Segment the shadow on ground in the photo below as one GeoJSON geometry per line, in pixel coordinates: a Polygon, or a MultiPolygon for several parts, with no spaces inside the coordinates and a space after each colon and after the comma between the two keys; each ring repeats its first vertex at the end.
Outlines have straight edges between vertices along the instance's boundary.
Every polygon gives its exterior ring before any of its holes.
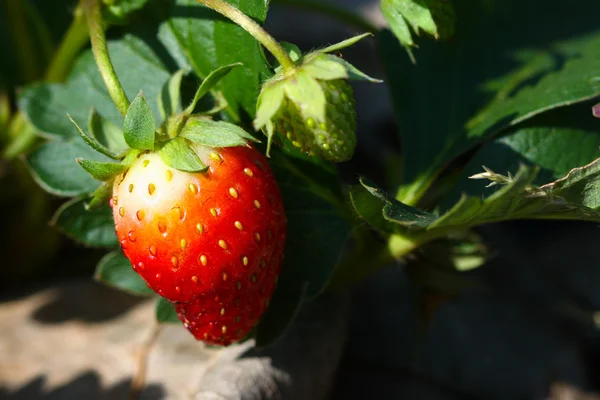
{"type": "Polygon", "coordinates": [[[147,298],[137,297],[124,292],[113,289],[98,283],[93,285],[82,283],[73,285],[64,285],[58,288],[54,296],[45,304],[34,311],[32,318],[38,322],[50,324],[60,323],[72,320],[77,320],[85,322],[104,322],[119,317],[147,298]],[[98,307],[99,298],[103,307],[98,307]]]}
{"type": "MultiPolygon", "coordinates": [[[[9,391],[0,388],[0,399],[7,400],[35,400],[39,399],[50,400],[87,399],[85,400],[100,400],[125,399],[130,398],[131,390],[131,379],[125,379],[108,388],[103,388],[99,376],[93,371],[82,373],[82,374],[70,381],[49,391],[45,389],[46,384],[45,377],[39,376],[33,379],[21,387],[13,391],[9,391]]],[[[139,397],[140,399],[151,400],[166,399],[166,394],[163,388],[159,385],[150,385],[145,387],[139,397]]]]}

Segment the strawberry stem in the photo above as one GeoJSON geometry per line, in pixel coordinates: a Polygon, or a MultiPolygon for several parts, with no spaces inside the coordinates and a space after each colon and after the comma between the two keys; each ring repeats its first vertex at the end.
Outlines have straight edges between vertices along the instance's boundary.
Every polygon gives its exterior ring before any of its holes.
{"type": "Polygon", "coordinates": [[[228,18],[245,30],[264,46],[278,61],[286,74],[293,72],[297,67],[286,51],[279,43],[258,24],[238,9],[234,7],[222,0],[195,0],[209,8],[210,8],[228,18]]]}
{"type": "Polygon", "coordinates": [[[76,8],[74,12],[73,19],[49,65],[45,75],[45,80],[53,82],[59,82],[65,79],[71,68],[74,60],[81,50],[87,43],[89,39],[86,20],[81,8],[76,8]]]}
{"type": "Polygon", "coordinates": [[[81,0],[81,5],[87,20],[90,39],[95,60],[108,91],[110,96],[122,115],[126,115],[130,104],[126,94],[116,74],[108,52],[103,25],[103,21],[100,6],[98,0],[81,0]]]}

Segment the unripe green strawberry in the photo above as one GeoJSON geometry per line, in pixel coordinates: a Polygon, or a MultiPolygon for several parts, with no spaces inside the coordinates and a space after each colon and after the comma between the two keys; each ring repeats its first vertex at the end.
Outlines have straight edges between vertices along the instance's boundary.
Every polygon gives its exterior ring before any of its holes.
{"type": "Polygon", "coordinates": [[[254,125],[256,129],[262,129],[269,139],[267,154],[276,132],[282,141],[289,140],[293,146],[308,154],[335,162],[347,161],[352,157],[356,144],[356,116],[354,95],[348,79],[360,79],[374,82],[378,81],[370,78],[342,59],[328,53],[342,48],[354,43],[364,36],[363,35],[323,49],[310,53],[297,62],[297,66],[287,70],[281,69],[263,85],[257,104],[257,113],[254,125]]]}
{"type": "Polygon", "coordinates": [[[300,107],[286,97],[278,112],[273,118],[274,130],[283,134],[291,141],[292,145],[309,154],[335,162],[347,160],[352,157],[356,144],[356,121],[355,102],[352,88],[347,81],[340,79],[328,81],[317,81],[325,95],[326,102],[325,121],[317,122],[312,118],[304,119],[300,107]]]}

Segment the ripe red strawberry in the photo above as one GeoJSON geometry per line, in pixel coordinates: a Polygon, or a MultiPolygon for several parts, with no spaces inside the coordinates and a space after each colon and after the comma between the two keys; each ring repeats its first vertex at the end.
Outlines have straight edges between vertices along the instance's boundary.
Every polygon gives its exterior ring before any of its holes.
{"type": "Polygon", "coordinates": [[[258,321],[274,291],[281,264],[286,233],[286,220],[280,194],[273,175],[264,157],[250,145],[216,149],[197,147],[196,152],[209,168],[206,172],[188,173],[168,167],[159,155],[152,153],[144,154],[135,161],[126,172],[117,177],[114,184],[112,203],[117,235],[124,252],[136,270],[152,289],[175,304],[181,320],[199,340],[216,344],[228,344],[244,337],[258,321]]]}

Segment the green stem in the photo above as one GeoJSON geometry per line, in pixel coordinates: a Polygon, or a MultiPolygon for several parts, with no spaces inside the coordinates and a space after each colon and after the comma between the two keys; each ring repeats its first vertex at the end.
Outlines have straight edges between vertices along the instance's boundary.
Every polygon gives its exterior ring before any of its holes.
{"type": "Polygon", "coordinates": [[[352,253],[345,257],[336,268],[329,284],[329,289],[335,289],[358,283],[368,276],[385,266],[394,263],[395,259],[391,255],[385,245],[369,238],[365,243],[369,246],[359,245],[353,249],[352,253]]]}
{"type": "Polygon", "coordinates": [[[86,20],[81,8],[76,8],[73,19],[68,29],[63,38],[59,47],[53,57],[45,75],[45,80],[52,82],[59,82],[64,80],[70,71],[74,60],[81,50],[87,43],[89,39],[86,20]]]}
{"type": "Polygon", "coordinates": [[[8,134],[10,141],[3,151],[1,155],[5,160],[12,160],[29,149],[36,142],[37,138],[35,128],[26,120],[24,115],[22,112],[18,112],[12,118],[8,128],[8,134]]]}
{"type": "Polygon", "coordinates": [[[98,0],[81,0],[81,6],[86,17],[89,31],[93,54],[100,73],[104,81],[110,96],[122,115],[126,115],[130,104],[128,99],[115,71],[109,55],[103,25],[103,21],[100,6],[98,0]]]}
{"type": "Polygon", "coordinates": [[[33,30],[35,31],[40,46],[43,53],[42,61],[44,61],[44,65],[50,60],[54,51],[54,44],[52,40],[52,36],[48,27],[44,20],[41,16],[37,8],[32,5],[30,0],[25,0],[23,3],[33,30]]]}
{"type": "Polygon", "coordinates": [[[425,193],[434,182],[437,177],[438,173],[426,171],[412,182],[401,186],[398,190],[395,199],[409,206],[416,206],[425,193]]]}
{"type": "MultiPolygon", "coordinates": [[[[64,80],[72,67],[73,61],[77,55],[86,44],[88,40],[87,26],[83,12],[79,8],[75,10],[73,21],[64,36],[59,47],[45,73],[45,80],[52,82],[59,82],[64,80]]],[[[28,150],[32,145],[36,143],[37,138],[35,129],[26,119],[22,112],[20,111],[13,116],[7,129],[10,142],[7,145],[1,154],[4,159],[9,160],[13,159],[28,150]]]]}
{"type": "Polygon", "coordinates": [[[387,244],[375,238],[371,231],[359,228],[358,236],[355,240],[355,245],[351,252],[337,267],[330,284],[331,289],[359,282],[369,275],[375,272],[385,266],[399,261],[408,254],[420,246],[421,242],[414,241],[402,236],[395,234],[389,237],[387,244]]]}
{"type": "Polygon", "coordinates": [[[21,74],[21,79],[25,82],[31,81],[39,78],[41,70],[41,64],[36,56],[37,52],[33,41],[32,32],[28,20],[24,2],[20,0],[14,1],[5,1],[0,2],[4,8],[6,15],[6,19],[14,44],[15,57],[21,74]]]}
{"type": "Polygon", "coordinates": [[[359,29],[367,32],[376,33],[379,29],[373,24],[359,15],[355,13],[334,5],[326,3],[321,0],[277,0],[276,3],[283,5],[294,7],[322,14],[327,15],[347,24],[354,26],[359,29]]]}
{"type": "Polygon", "coordinates": [[[286,74],[293,72],[296,66],[283,47],[257,23],[239,10],[222,0],[195,0],[228,18],[244,29],[265,47],[278,61],[286,74]]]}
{"type": "Polygon", "coordinates": [[[402,258],[423,244],[424,243],[398,234],[394,234],[389,237],[387,249],[392,257],[398,260],[402,258]]]}

